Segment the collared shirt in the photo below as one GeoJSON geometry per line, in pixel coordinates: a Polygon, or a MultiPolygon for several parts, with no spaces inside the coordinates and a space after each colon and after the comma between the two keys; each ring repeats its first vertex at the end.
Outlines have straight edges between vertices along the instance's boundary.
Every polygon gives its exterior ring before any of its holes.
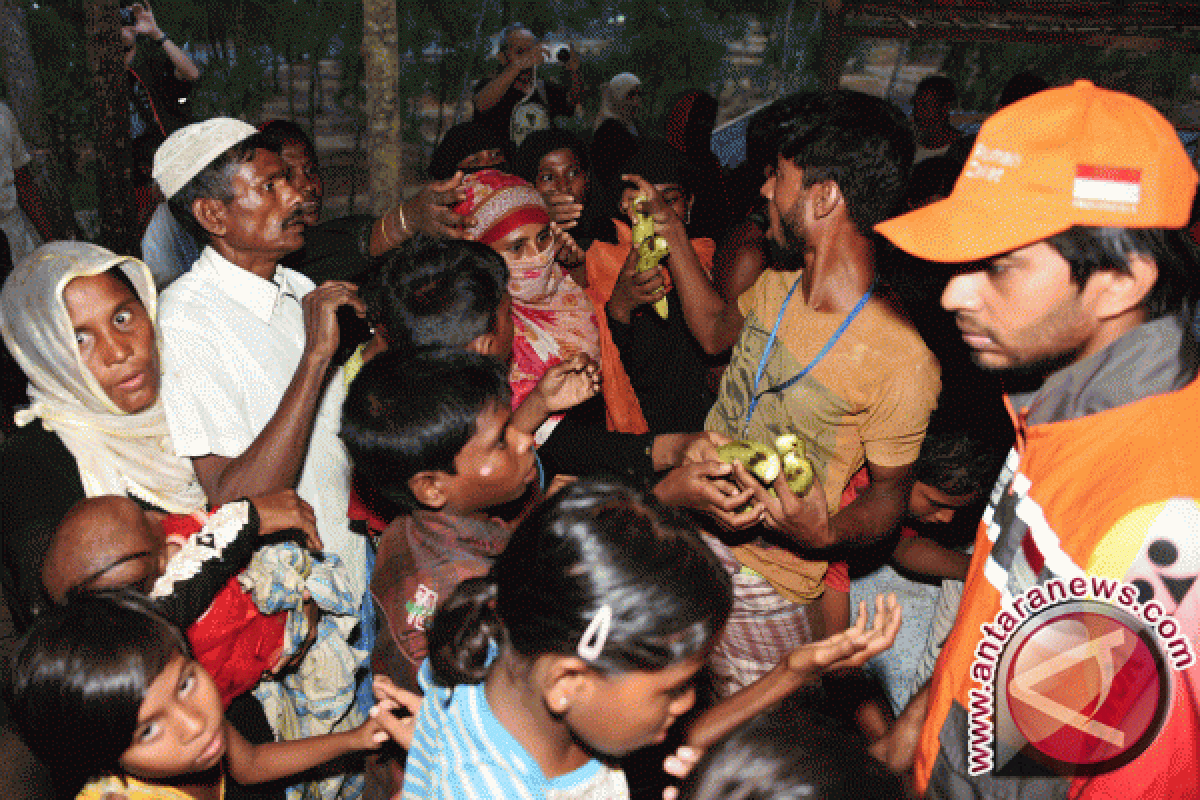
{"type": "MultiPolygon", "coordinates": [[[[301,300],[315,285],[301,274],[279,266],[270,282],[234,265],[207,246],[191,270],[173,283],[161,296],[158,324],[162,343],[162,398],[174,445],[180,455],[192,458],[208,455],[237,458],[249,447],[272,418],[300,362],[306,342],[301,300]]],[[[351,469],[348,456],[337,434],[345,391],[345,383],[336,375],[327,381],[296,490],[315,509],[319,532],[326,549],[339,555],[347,566],[359,598],[366,588],[366,544],[349,530],[347,516],[351,469]]]]}

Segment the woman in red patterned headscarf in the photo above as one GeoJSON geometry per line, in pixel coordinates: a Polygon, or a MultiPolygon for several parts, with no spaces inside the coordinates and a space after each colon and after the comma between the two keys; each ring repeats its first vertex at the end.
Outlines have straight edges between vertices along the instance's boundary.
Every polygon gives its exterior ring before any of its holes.
{"type": "MultiPolygon", "coordinates": [[[[513,360],[510,375],[514,408],[525,398],[548,368],[573,353],[583,352],[601,365],[604,398],[609,414],[610,429],[621,430],[612,424],[614,406],[624,417],[630,417],[629,401],[633,403],[637,419],[642,418],[627,377],[601,359],[600,334],[593,305],[571,273],[583,274],[583,255],[570,236],[552,225],[542,197],[523,179],[493,170],[485,170],[468,175],[462,183],[468,198],[453,210],[474,220],[466,236],[491,247],[504,257],[510,271],[509,292],[511,297],[514,328],[513,360]]],[[[537,431],[540,444],[554,427],[549,423],[537,431]]]]}

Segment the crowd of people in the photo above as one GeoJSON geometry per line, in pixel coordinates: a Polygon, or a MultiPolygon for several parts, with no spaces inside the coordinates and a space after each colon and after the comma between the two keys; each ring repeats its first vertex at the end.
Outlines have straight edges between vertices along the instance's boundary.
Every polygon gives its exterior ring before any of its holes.
{"type": "MultiPolygon", "coordinates": [[[[844,89],[782,97],[752,120],[740,175],[725,174],[708,148],[717,104],[699,89],[679,97],[660,132],[639,120],[641,81],[627,72],[608,81],[590,141],[554,125],[581,102],[578,54],[552,52],[522,25],[502,32],[498,73],[474,85],[474,119],[448,130],[428,164],[430,183],[383,214],[323,219],[324,186],[314,144],[299,126],[219,117],[163,130],[149,165],[169,243],[137,258],[78,241],[51,241],[18,258],[0,291],[0,333],[28,388],[0,450],[0,583],[10,625],[4,740],[26,797],[145,798],[617,798],[1182,797],[1200,794],[1197,602],[1187,565],[1200,562],[1197,387],[1200,273],[1189,232],[1198,177],[1173,127],[1145,101],[1081,81],[1053,88],[1026,77],[972,140],[949,124],[954,85],[939,75],[918,86],[912,122],[887,101],[844,89]],[[993,714],[1017,704],[1002,679],[979,678],[980,632],[1048,584],[1094,577],[1122,581],[1171,620],[1193,657],[1160,674],[1159,705],[1145,713],[1144,673],[1128,673],[1113,647],[1053,702],[1076,717],[1024,710],[1023,743],[987,716],[1008,761],[977,770],[978,683],[994,686],[993,714]],[[1148,718],[1135,743],[1102,760],[1079,737],[1134,710],[1148,718]],[[729,453],[788,442],[809,462],[810,485],[729,453]],[[565,66],[569,87],[537,75],[551,56],[565,66]]],[[[1064,669],[1048,638],[1021,651],[1019,666],[1042,679],[1064,669]]],[[[130,37],[150,37],[189,79],[147,9],[134,5],[130,37]]],[[[1098,646],[1083,623],[1056,631],[1058,648],[1098,646]]]]}

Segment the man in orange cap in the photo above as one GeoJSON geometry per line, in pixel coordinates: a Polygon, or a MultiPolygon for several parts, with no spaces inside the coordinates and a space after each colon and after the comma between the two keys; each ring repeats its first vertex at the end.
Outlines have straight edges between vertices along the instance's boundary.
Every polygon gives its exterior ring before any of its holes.
{"type": "Polygon", "coordinates": [[[1151,105],[1081,80],[1071,86],[1043,91],[998,112],[984,124],[962,175],[948,198],[876,226],[891,242],[922,259],[951,263],[954,273],[942,297],[978,363],[985,368],[1021,374],[1022,391],[1007,394],[1018,437],[982,521],[956,622],[929,684],[914,699],[878,752],[897,768],[915,760],[916,787],[931,797],[1200,797],[1197,643],[1200,639],[1200,591],[1191,589],[1200,567],[1200,454],[1200,389],[1195,317],[1200,271],[1182,228],[1188,220],[1198,178],[1172,126],[1151,105]]]}

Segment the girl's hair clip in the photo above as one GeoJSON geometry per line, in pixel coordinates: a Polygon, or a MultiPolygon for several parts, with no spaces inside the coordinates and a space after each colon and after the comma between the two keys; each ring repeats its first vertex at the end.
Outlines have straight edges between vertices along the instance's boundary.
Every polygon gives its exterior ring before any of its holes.
{"type": "Polygon", "coordinates": [[[590,662],[596,660],[602,652],[611,628],[612,616],[612,609],[610,605],[604,603],[598,610],[589,623],[581,638],[577,648],[578,655],[583,659],[590,662]]]}

